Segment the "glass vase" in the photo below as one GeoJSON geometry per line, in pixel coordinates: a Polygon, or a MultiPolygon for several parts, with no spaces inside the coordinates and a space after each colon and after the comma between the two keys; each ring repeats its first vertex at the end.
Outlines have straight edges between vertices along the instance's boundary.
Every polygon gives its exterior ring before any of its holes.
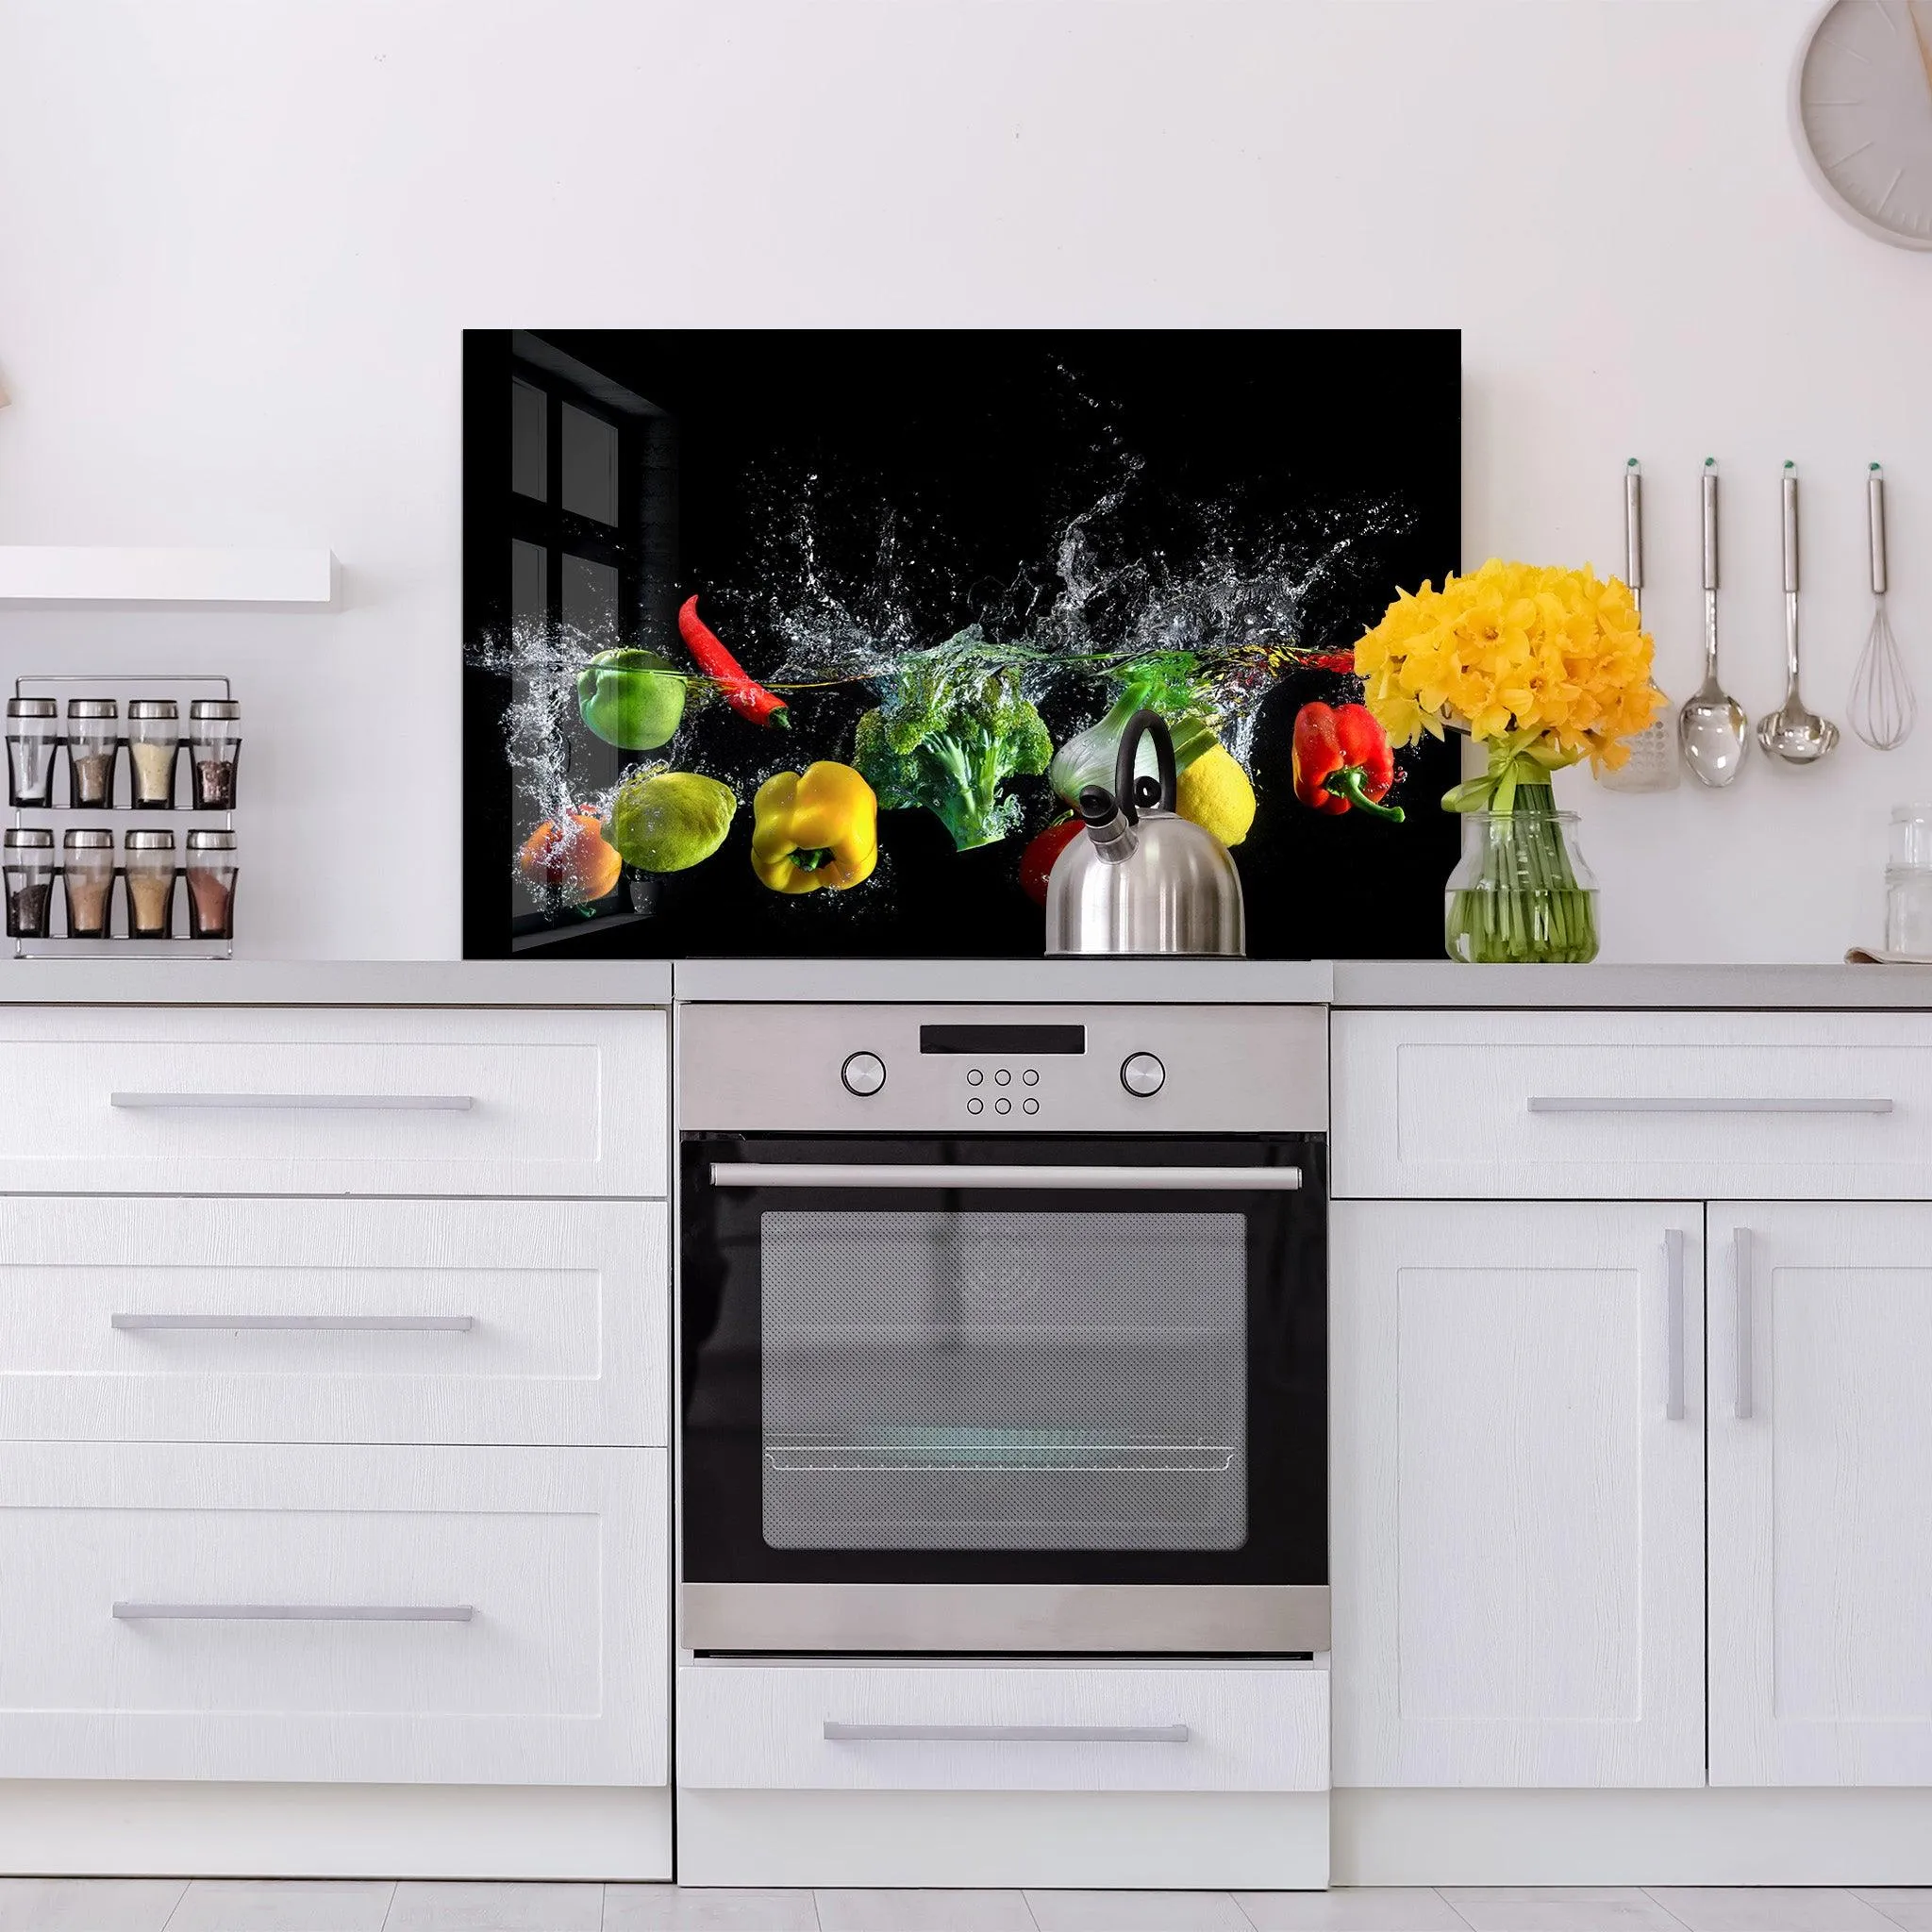
{"type": "Polygon", "coordinates": [[[1446,886],[1445,941],[1449,958],[1469,963],[1582,963],[1597,955],[1596,881],[1576,849],[1576,813],[1557,810],[1531,787],[1518,787],[1510,811],[1472,810],[1464,814],[1462,855],[1446,886]]]}

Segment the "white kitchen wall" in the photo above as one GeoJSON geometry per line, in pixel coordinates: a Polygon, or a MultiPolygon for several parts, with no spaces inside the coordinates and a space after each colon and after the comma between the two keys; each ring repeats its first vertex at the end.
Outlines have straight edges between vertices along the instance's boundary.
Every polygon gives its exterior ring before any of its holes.
{"type": "MultiPolygon", "coordinates": [[[[1805,475],[1809,697],[1839,719],[1867,617],[1861,475],[1877,457],[1892,480],[1894,614],[1932,708],[1932,258],[1871,242],[1828,212],[1800,174],[1786,129],[1787,72],[1813,0],[0,0],[0,543],[329,544],[344,562],[346,608],[320,617],[0,612],[0,678],[31,669],[228,668],[248,709],[242,950],[279,957],[443,957],[458,951],[459,331],[466,325],[1458,325],[1466,332],[1465,554],[1621,564],[1620,466],[1644,459],[1651,514],[1648,599],[1666,688],[1681,698],[1698,675],[1696,466],[1715,453],[1725,475],[1726,680],[1756,716],[1781,691],[1776,473],[1789,455],[1805,475]]],[[[1730,792],[1623,798],[1571,781],[1606,892],[1607,958],[1821,961],[1876,933],[1886,808],[1932,791],[1932,715],[1903,750],[1883,758],[1852,741],[1823,770],[1785,774],[1757,760],[1730,792]]]]}

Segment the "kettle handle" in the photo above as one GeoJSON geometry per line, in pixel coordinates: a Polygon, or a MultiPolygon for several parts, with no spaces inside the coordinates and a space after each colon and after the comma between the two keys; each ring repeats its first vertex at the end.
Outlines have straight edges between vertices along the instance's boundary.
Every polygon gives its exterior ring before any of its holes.
{"type": "Polygon", "coordinates": [[[1159,775],[1158,809],[1171,813],[1175,809],[1177,791],[1175,754],[1170,729],[1159,712],[1144,708],[1135,712],[1126,724],[1118,748],[1115,771],[1115,799],[1118,808],[1130,824],[1137,823],[1135,764],[1141,736],[1150,734],[1154,741],[1159,775]]]}

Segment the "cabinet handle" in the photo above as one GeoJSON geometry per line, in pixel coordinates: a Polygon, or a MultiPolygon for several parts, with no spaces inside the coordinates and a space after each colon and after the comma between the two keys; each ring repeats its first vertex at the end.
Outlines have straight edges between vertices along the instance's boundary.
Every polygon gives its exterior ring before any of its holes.
{"type": "Polygon", "coordinates": [[[469,1315],[435,1316],[349,1316],[173,1314],[112,1313],[109,1325],[122,1331],[200,1330],[392,1332],[467,1332],[473,1329],[475,1318],[469,1315]]]}
{"type": "Polygon", "coordinates": [[[1666,1380],[1665,1421],[1683,1421],[1686,1414],[1686,1374],[1685,1304],[1683,1264],[1685,1237],[1682,1229],[1671,1228],[1664,1235],[1665,1265],[1666,1380]]]}
{"type": "Polygon", "coordinates": [[[179,1620],[188,1621],[323,1621],[419,1623],[470,1623],[475,1615],[474,1607],[466,1604],[441,1606],[236,1604],[179,1604],[115,1601],[111,1615],[119,1621],[179,1620]]]}
{"type": "Polygon", "coordinates": [[[1894,1100],[1885,1097],[1632,1097],[1609,1096],[1530,1096],[1526,1107],[1531,1113],[1654,1113],[1889,1114],[1894,1110],[1894,1100]]]}
{"type": "Polygon", "coordinates": [[[1037,1725],[1016,1724],[973,1725],[855,1724],[825,1720],[823,1733],[826,1741],[878,1742],[1084,1742],[1171,1744],[1188,1743],[1191,1734],[1188,1724],[1146,1725],[1037,1725]]]}
{"type": "Polygon", "coordinates": [[[475,1103],[471,1095],[406,1094],[251,1093],[114,1091],[108,1096],[111,1108],[126,1110],[199,1109],[230,1110],[471,1110],[475,1103]]]}
{"type": "Polygon", "coordinates": [[[1753,1349],[1753,1236],[1748,1226],[1735,1227],[1732,1240],[1735,1301],[1735,1380],[1734,1417],[1740,1422],[1752,1419],[1754,1373],[1753,1349]]]}

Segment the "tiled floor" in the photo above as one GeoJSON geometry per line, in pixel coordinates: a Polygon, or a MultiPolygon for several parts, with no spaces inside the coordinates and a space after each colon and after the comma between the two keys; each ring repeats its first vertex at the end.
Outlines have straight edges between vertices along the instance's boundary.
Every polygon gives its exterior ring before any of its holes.
{"type": "Polygon", "coordinates": [[[637,1885],[0,1879],[0,1932],[1932,1932],[1932,1890],[1497,1888],[1286,1893],[1048,1891],[723,1890],[637,1885]]]}

